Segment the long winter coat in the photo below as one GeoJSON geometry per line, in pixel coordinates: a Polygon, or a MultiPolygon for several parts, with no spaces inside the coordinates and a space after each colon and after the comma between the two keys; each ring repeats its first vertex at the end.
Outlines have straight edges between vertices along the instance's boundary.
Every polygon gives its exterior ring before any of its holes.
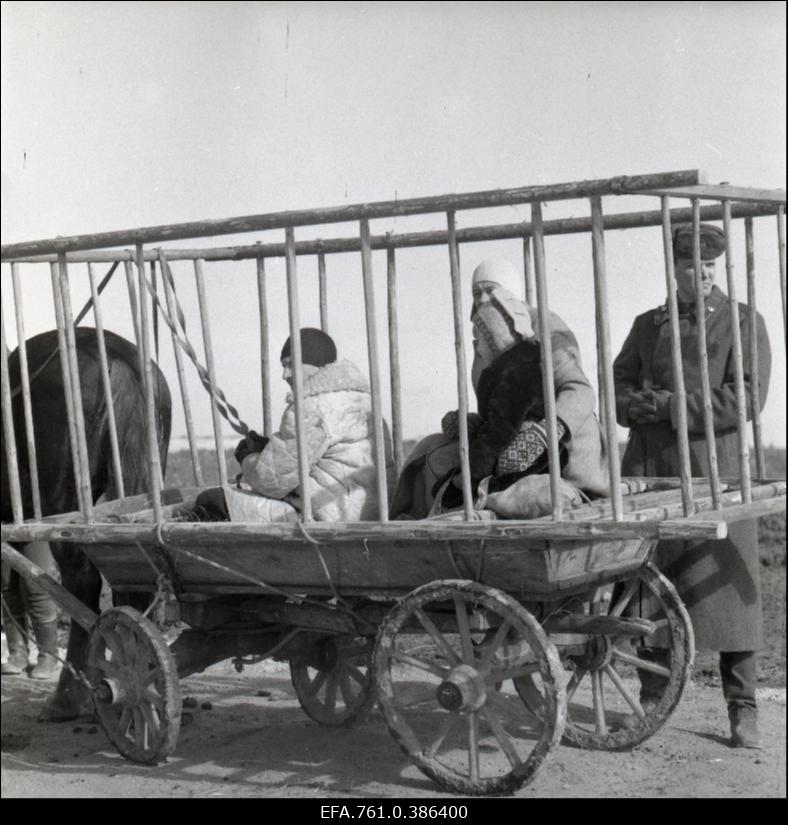
{"type": "MultiPolygon", "coordinates": [[[[756,649],[762,645],[762,627],[756,521],[729,524],[728,538],[722,541],[666,541],[658,544],[656,564],[672,579],[689,610],[699,648],[730,651],[756,649]]],[[[676,428],[678,414],[674,396],[671,400],[671,420],[638,425],[628,419],[629,393],[649,386],[674,391],[669,321],[665,305],[638,316],[614,364],[618,424],[631,428],[622,468],[623,476],[678,476],[679,468],[676,428]]],[[[705,305],[707,347],[718,465],[721,476],[737,477],[739,473],[736,400],[733,368],[732,321],[728,298],[715,286],[705,305]]],[[[693,476],[708,476],[697,340],[697,322],[693,311],[680,315],[680,330],[686,391],[691,467],[693,476]]],[[[769,343],[763,319],[756,315],[761,409],[766,400],[771,362],[769,343]]],[[[749,366],[749,310],[741,303],[739,309],[745,384],[749,417],[752,401],[749,366]]]]}
{"type": "MultiPolygon", "coordinates": [[[[348,521],[373,520],[379,517],[377,487],[373,445],[373,424],[370,389],[367,381],[350,361],[342,360],[323,366],[304,382],[304,419],[308,458],[312,512],[316,520],[348,521]]],[[[295,411],[292,394],[288,394],[286,406],[278,432],[274,434],[262,452],[247,456],[242,463],[243,479],[257,495],[252,495],[227,487],[225,491],[232,520],[268,520],[271,499],[287,502],[299,509],[301,504],[295,424],[295,411]]],[[[386,437],[387,476],[391,474],[391,446],[386,437]]]]}
{"type": "MultiPolygon", "coordinates": [[[[537,420],[544,416],[541,370],[541,350],[538,340],[530,339],[519,343],[499,356],[480,376],[477,389],[478,410],[484,422],[469,447],[472,476],[478,480],[492,472],[499,454],[514,436],[521,422],[526,419],[537,420]]],[[[550,313],[551,340],[553,351],[553,370],[556,399],[556,414],[569,430],[566,445],[568,456],[561,474],[565,480],[592,496],[609,496],[609,483],[605,445],[600,426],[594,412],[595,394],[582,369],[578,346],[574,334],[557,315],[550,313]]],[[[537,310],[527,307],[535,327],[537,322],[537,310]]]]}

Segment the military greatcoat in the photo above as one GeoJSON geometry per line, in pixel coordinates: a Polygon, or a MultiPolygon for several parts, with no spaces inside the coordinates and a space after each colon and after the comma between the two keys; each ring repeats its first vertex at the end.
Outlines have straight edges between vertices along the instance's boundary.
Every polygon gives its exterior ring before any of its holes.
{"type": "MultiPolygon", "coordinates": [[[[727,539],[720,541],[664,541],[657,546],[656,564],[675,584],[692,617],[698,649],[727,651],[755,650],[762,646],[762,629],[757,532],[757,522],[750,520],[729,525],[727,539]]],[[[647,424],[634,423],[628,413],[631,392],[650,387],[674,392],[670,326],[666,305],[638,316],[614,364],[618,424],[631,428],[623,461],[622,476],[678,476],[677,396],[671,398],[670,420],[647,424]]],[[[720,476],[739,477],[738,443],[731,312],[727,296],[716,286],[705,303],[706,334],[714,427],[720,476]]],[[[680,308],[680,332],[686,393],[692,476],[708,476],[708,465],[704,428],[696,317],[693,306],[680,308]]],[[[771,363],[769,343],[763,318],[755,313],[761,409],[766,401],[771,363]]],[[[749,419],[752,400],[749,343],[750,312],[745,304],[738,305],[744,361],[744,377],[749,419]]]]}

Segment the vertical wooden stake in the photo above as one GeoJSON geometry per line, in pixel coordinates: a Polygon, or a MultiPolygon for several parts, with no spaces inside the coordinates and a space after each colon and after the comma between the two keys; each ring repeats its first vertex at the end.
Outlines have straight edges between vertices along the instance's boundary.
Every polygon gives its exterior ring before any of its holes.
{"type": "Polygon", "coordinates": [[[263,423],[263,434],[269,437],[272,433],[271,388],[269,342],[268,308],[267,301],[265,259],[261,257],[256,259],[259,312],[260,324],[260,353],[263,423]]]}
{"type": "Polygon", "coordinates": [[[731,250],[731,202],[726,200],[722,202],[725,240],[725,263],[731,320],[733,355],[734,380],[737,408],[737,427],[741,486],[743,503],[749,503],[752,499],[749,450],[747,432],[746,400],[739,309],[735,288],[733,256],[731,250]]]}
{"type": "Polygon", "coordinates": [[[749,340],[751,405],[757,479],[761,480],[766,477],[760,415],[760,405],[761,394],[759,368],[758,327],[758,319],[756,299],[753,220],[748,217],[745,221],[746,268],[748,290],[748,322],[749,340]]]}
{"type": "Polygon", "coordinates": [[[11,267],[13,285],[21,384],[31,488],[34,518],[40,520],[42,515],[39,478],[37,464],[37,458],[30,386],[29,368],[27,356],[27,343],[24,324],[23,300],[19,272],[19,264],[12,262],[11,267]]]}
{"type": "Polygon", "coordinates": [[[8,354],[3,315],[0,310],[0,394],[2,401],[2,420],[4,444],[10,489],[13,517],[14,523],[21,524],[24,519],[20,480],[18,469],[18,457],[13,414],[8,361],[8,354]]]}
{"type": "Polygon", "coordinates": [[[387,248],[388,316],[390,376],[392,417],[392,431],[394,458],[397,475],[400,473],[404,462],[402,425],[401,378],[400,371],[398,337],[397,290],[396,251],[394,247],[387,248]]]}
{"type": "Polygon", "coordinates": [[[681,345],[677,292],[674,264],[669,200],[667,196],[661,196],[663,250],[664,254],[667,296],[671,337],[671,348],[674,395],[677,399],[677,425],[676,432],[678,444],[679,470],[684,516],[694,514],[688,430],[687,401],[681,345]]]}

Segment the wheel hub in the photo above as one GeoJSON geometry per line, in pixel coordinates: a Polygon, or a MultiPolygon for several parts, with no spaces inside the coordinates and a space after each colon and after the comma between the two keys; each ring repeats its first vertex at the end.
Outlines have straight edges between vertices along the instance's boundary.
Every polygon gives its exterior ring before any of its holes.
{"type": "Polygon", "coordinates": [[[486,702],[486,689],[484,680],[480,673],[473,667],[465,663],[452,669],[448,676],[437,688],[436,697],[440,706],[450,711],[456,711],[468,709],[476,710],[486,702]]]}
{"type": "Polygon", "coordinates": [[[612,644],[609,636],[591,636],[586,643],[585,649],[582,655],[570,657],[576,664],[584,669],[593,671],[601,669],[610,662],[612,655],[612,644]]]}

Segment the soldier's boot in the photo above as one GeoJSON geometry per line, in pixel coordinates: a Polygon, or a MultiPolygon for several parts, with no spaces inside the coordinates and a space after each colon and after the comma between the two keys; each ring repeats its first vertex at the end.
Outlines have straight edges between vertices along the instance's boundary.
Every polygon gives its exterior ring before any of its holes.
{"type": "Polygon", "coordinates": [[[57,634],[58,620],[56,618],[49,621],[35,624],[34,628],[38,649],[38,659],[30,674],[31,678],[39,680],[49,680],[59,673],[59,665],[57,655],[57,634]]]}
{"type": "Polygon", "coordinates": [[[20,628],[24,625],[25,619],[24,615],[18,616],[11,616],[4,612],[4,626],[8,649],[8,659],[0,668],[1,675],[20,675],[27,670],[29,659],[29,653],[27,641],[24,634],[20,628]]]}

